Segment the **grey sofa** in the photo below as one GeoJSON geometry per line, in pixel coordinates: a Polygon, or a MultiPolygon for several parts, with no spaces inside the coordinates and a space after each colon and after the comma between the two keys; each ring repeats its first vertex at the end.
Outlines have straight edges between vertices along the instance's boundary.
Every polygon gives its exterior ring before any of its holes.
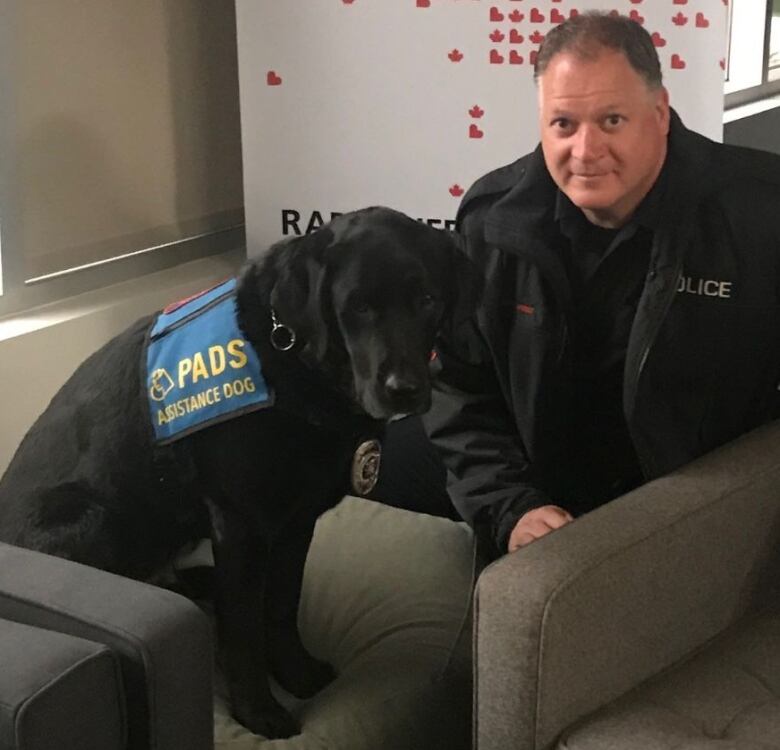
{"type": "Polygon", "coordinates": [[[355,498],[348,498],[319,520],[307,563],[300,621],[303,638],[311,650],[337,666],[338,678],[308,702],[297,702],[279,690],[279,696],[301,721],[302,734],[285,740],[266,740],[248,732],[230,717],[222,677],[214,668],[212,623],[194,604],[174,593],[48,556],[0,544],[0,750],[324,750],[467,750],[470,744],[470,602],[473,585],[472,532],[464,525],[355,498]]]}
{"type": "Polygon", "coordinates": [[[762,750],[780,747],[780,425],[775,422],[738,439],[668,476],[648,484],[486,568],[478,580],[475,602],[475,743],[477,750],[762,750]]]}

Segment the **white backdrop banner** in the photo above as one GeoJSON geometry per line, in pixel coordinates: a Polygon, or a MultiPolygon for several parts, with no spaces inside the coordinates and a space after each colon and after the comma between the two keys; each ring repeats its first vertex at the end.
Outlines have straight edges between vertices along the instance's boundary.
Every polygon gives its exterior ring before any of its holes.
{"type": "Polygon", "coordinates": [[[653,35],[673,105],[688,126],[718,141],[722,138],[723,88],[727,0],[304,0],[237,0],[238,36],[248,253],[255,255],[281,236],[303,233],[329,220],[333,214],[375,204],[391,206],[439,227],[450,226],[461,195],[475,179],[533,149],[538,141],[535,86],[532,75],[535,52],[548,30],[573,14],[595,8],[632,16],[653,35]]]}

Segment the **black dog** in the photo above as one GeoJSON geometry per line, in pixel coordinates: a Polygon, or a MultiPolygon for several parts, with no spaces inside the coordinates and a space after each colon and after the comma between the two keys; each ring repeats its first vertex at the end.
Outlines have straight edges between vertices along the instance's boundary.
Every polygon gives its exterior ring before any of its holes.
{"type": "Polygon", "coordinates": [[[150,579],[185,546],[210,535],[214,552],[218,632],[227,673],[234,717],[248,728],[267,737],[289,736],[298,730],[292,718],[270,695],[267,677],[271,672],[286,689],[302,698],[314,694],[332,678],[332,669],[307,653],[299,640],[296,622],[304,563],[316,518],[346,494],[366,494],[375,480],[382,426],[389,419],[426,410],[430,404],[429,362],[437,330],[471,311],[474,285],[467,262],[448,235],[388,209],[373,208],[343,215],[311,235],[275,244],[262,259],[246,264],[232,291],[229,284],[136,323],[86,360],[53,399],[22,442],[0,484],[0,539],[135,578],[150,579]],[[232,309],[237,333],[224,339],[186,339],[196,310],[232,309]],[[156,356],[163,339],[186,337],[174,366],[156,356]],[[263,372],[247,375],[243,368],[256,353],[263,372]],[[213,412],[236,400],[238,415],[213,412]]]}

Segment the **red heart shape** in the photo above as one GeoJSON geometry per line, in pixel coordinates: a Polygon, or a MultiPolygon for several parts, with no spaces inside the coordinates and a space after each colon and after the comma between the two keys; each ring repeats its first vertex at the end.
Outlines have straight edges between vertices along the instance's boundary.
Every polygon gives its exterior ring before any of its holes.
{"type": "Polygon", "coordinates": [[[490,10],[490,22],[500,22],[504,20],[504,15],[497,7],[493,6],[490,10]]]}
{"type": "Polygon", "coordinates": [[[509,60],[510,64],[521,64],[524,62],[524,58],[515,50],[510,50],[509,56],[509,60]]]}
{"type": "Polygon", "coordinates": [[[679,5],[683,5],[687,4],[688,0],[673,0],[673,4],[679,5]]]}
{"type": "Polygon", "coordinates": [[[351,4],[355,1],[353,0],[343,0],[341,1],[345,4],[351,4]]]}
{"type": "Polygon", "coordinates": [[[666,45],[666,39],[663,38],[659,32],[654,32],[651,36],[653,43],[656,47],[662,47],[666,45]]]}
{"type": "Polygon", "coordinates": [[[686,62],[676,53],[674,53],[671,58],[671,69],[686,69],[686,62]]]}
{"type": "Polygon", "coordinates": [[[484,131],[481,130],[476,124],[472,123],[469,128],[469,137],[475,139],[481,139],[484,135],[484,131]]]}
{"type": "Polygon", "coordinates": [[[524,36],[517,31],[516,29],[512,28],[509,35],[509,42],[512,44],[520,44],[524,42],[524,36]]]}
{"type": "Polygon", "coordinates": [[[282,84],[282,79],[274,70],[270,70],[267,74],[267,85],[272,86],[277,86],[282,84]]]}
{"type": "Polygon", "coordinates": [[[556,8],[552,8],[550,15],[550,23],[561,23],[566,20],[565,16],[556,8]]]}
{"type": "Polygon", "coordinates": [[[430,0],[416,0],[416,6],[419,8],[425,8],[430,7],[430,0]]]}
{"type": "Polygon", "coordinates": [[[504,62],[504,58],[496,49],[491,49],[490,54],[490,64],[501,64],[504,62]]]}
{"type": "Polygon", "coordinates": [[[645,20],[644,17],[639,14],[639,12],[634,9],[632,9],[629,15],[631,19],[641,25],[643,25],[645,20]]]}
{"type": "Polygon", "coordinates": [[[697,28],[706,28],[710,26],[709,20],[705,17],[703,13],[700,12],[696,14],[695,24],[697,28]]]}
{"type": "Polygon", "coordinates": [[[530,22],[535,23],[541,23],[545,21],[545,16],[536,8],[532,8],[530,15],[530,22]]]}
{"type": "Polygon", "coordinates": [[[538,51],[536,50],[532,50],[529,55],[529,63],[533,66],[535,66],[537,61],[538,55],[538,51]]]}
{"type": "Polygon", "coordinates": [[[641,4],[643,0],[630,0],[631,3],[636,4],[641,4]]]}

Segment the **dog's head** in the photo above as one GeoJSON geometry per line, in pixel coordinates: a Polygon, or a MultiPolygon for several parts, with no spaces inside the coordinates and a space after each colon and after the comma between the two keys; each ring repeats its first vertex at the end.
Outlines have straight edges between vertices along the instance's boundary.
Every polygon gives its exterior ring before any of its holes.
{"type": "Polygon", "coordinates": [[[278,243],[270,251],[259,272],[261,294],[276,313],[278,320],[296,333],[298,352],[351,396],[362,410],[377,419],[388,419],[428,410],[431,397],[429,365],[437,332],[472,314],[478,288],[475,271],[450,234],[430,227],[391,209],[375,207],[342,215],[310,235],[278,243]]]}

